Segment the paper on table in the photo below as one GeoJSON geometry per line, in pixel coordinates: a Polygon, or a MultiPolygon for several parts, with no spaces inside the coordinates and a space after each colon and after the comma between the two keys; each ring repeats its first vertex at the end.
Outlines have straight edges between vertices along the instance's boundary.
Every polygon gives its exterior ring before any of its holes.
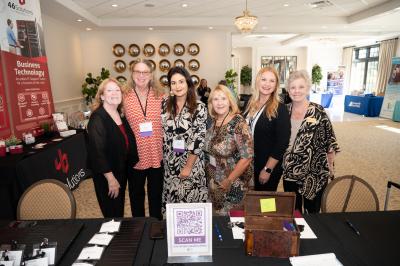
{"type": "Polygon", "coordinates": [[[48,263],[48,258],[46,257],[42,257],[44,258],[39,258],[25,261],[25,265],[28,266],[46,266],[50,265],[48,263]]]}
{"type": "Polygon", "coordinates": [[[13,260],[9,261],[6,261],[0,260],[0,265],[9,266],[13,266],[14,262],[13,260]]]}
{"type": "MultiPolygon", "coordinates": [[[[244,229],[241,228],[237,226],[233,226],[232,230],[233,238],[234,239],[240,239],[244,240],[245,238],[244,229]]],[[[243,224],[245,220],[244,217],[230,217],[230,222],[234,223],[237,222],[243,222],[243,224]]]]}
{"type": "Polygon", "coordinates": [[[71,265],[73,266],[93,266],[94,264],[89,263],[85,262],[76,262],[71,265]]]}
{"type": "Polygon", "coordinates": [[[100,230],[100,233],[107,233],[105,232],[111,233],[118,232],[120,227],[121,222],[117,222],[113,220],[111,220],[111,221],[103,223],[100,230]]]}
{"type": "Polygon", "coordinates": [[[307,223],[304,218],[295,218],[297,225],[303,225],[304,227],[303,233],[302,231],[300,234],[300,238],[305,239],[316,239],[317,237],[314,233],[311,228],[307,223]]]}
{"type": "MultiPolygon", "coordinates": [[[[41,251],[45,252],[45,257],[49,258],[48,259],[48,264],[50,265],[54,265],[55,263],[56,248],[55,247],[51,247],[49,248],[42,248],[41,251]]],[[[33,254],[37,254],[37,252],[39,249],[34,248],[33,250],[33,254]]]]}
{"type": "Polygon", "coordinates": [[[96,234],[90,239],[89,244],[93,244],[97,245],[108,246],[113,237],[113,235],[109,234],[100,233],[96,234]]]}
{"type": "Polygon", "coordinates": [[[289,259],[292,265],[295,266],[318,266],[322,265],[327,266],[343,266],[343,265],[336,257],[334,253],[327,253],[323,254],[311,255],[306,256],[290,257],[289,259]]]}
{"type": "Polygon", "coordinates": [[[95,246],[93,247],[87,247],[82,250],[78,258],[78,260],[99,260],[101,257],[104,247],[95,246]]]}

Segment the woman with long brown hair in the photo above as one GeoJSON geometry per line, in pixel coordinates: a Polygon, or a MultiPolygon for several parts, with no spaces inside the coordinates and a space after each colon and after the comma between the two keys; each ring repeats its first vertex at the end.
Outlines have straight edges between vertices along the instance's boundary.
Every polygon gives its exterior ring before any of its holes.
{"type": "Polygon", "coordinates": [[[259,190],[276,191],[282,174],[281,162],[284,153],[288,145],[290,134],[290,121],[287,109],[284,104],[280,102],[278,97],[279,79],[277,71],[271,66],[260,69],[256,77],[256,83],[255,90],[249,104],[246,112],[254,140],[254,186],[255,190],[259,190]]]}

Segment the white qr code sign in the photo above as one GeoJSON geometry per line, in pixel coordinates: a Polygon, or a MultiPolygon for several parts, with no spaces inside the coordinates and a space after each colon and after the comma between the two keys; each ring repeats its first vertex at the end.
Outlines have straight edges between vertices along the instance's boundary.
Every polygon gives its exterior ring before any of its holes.
{"type": "Polygon", "coordinates": [[[179,203],[175,204],[167,204],[166,208],[168,244],[168,263],[203,262],[208,262],[212,261],[212,207],[211,203],[179,203]]]}

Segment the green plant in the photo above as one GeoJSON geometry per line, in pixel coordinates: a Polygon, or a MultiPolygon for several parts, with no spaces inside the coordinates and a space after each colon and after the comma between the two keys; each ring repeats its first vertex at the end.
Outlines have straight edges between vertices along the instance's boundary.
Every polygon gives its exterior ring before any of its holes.
{"type": "Polygon", "coordinates": [[[323,78],[322,71],[321,67],[317,64],[315,64],[312,68],[312,75],[311,80],[312,78],[312,85],[313,83],[315,87],[320,84],[320,82],[322,79],[323,78]]]}
{"type": "Polygon", "coordinates": [[[246,65],[242,67],[240,77],[240,81],[242,85],[247,86],[251,85],[252,77],[252,68],[251,68],[247,65],[246,65]]]}
{"type": "Polygon", "coordinates": [[[21,140],[16,137],[15,135],[11,135],[10,137],[5,140],[5,143],[7,147],[17,145],[21,143],[21,140]]]}
{"type": "Polygon", "coordinates": [[[102,67],[100,75],[95,78],[93,77],[92,73],[88,73],[82,86],[82,93],[85,98],[86,102],[87,105],[91,104],[97,92],[98,88],[102,81],[110,77],[110,71],[102,67]]]}
{"type": "Polygon", "coordinates": [[[226,71],[225,75],[225,79],[228,87],[233,88],[235,88],[235,83],[236,77],[239,75],[232,69],[230,69],[226,71]]]}

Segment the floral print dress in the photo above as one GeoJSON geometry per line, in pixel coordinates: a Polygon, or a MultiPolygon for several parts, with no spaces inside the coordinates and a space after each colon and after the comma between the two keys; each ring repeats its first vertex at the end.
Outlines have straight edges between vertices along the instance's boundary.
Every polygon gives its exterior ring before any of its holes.
{"type": "Polygon", "coordinates": [[[226,215],[232,207],[241,207],[244,195],[248,188],[248,183],[252,177],[253,171],[251,166],[237,179],[232,183],[230,191],[226,192],[217,185],[230,175],[238,161],[243,158],[253,158],[254,155],[253,142],[250,131],[245,119],[240,115],[235,115],[228,123],[220,127],[215,127],[215,120],[207,131],[205,144],[206,158],[206,173],[209,190],[209,196],[212,203],[215,214],[226,215]],[[216,161],[216,168],[210,162],[210,155],[214,157],[216,161]]]}
{"type": "Polygon", "coordinates": [[[167,100],[165,99],[162,104],[162,112],[161,116],[163,131],[163,138],[164,142],[163,147],[164,181],[162,198],[163,204],[162,211],[165,215],[165,207],[166,203],[179,203],[206,202],[208,198],[208,192],[204,168],[204,154],[203,149],[206,130],[207,110],[203,103],[197,101],[197,107],[194,114],[190,114],[188,107],[185,105],[178,116],[174,117],[167,112],[167,100]],[[180,171],[185,165],[190,154],[198,155],[198,157],[193,166],[190,174],[188,178],[183,179],[179,177],[180,171]],[[173,150],[173,140],[177,137],[184,140],[185,146],[183,153],[178,153],[173,150]]]}

